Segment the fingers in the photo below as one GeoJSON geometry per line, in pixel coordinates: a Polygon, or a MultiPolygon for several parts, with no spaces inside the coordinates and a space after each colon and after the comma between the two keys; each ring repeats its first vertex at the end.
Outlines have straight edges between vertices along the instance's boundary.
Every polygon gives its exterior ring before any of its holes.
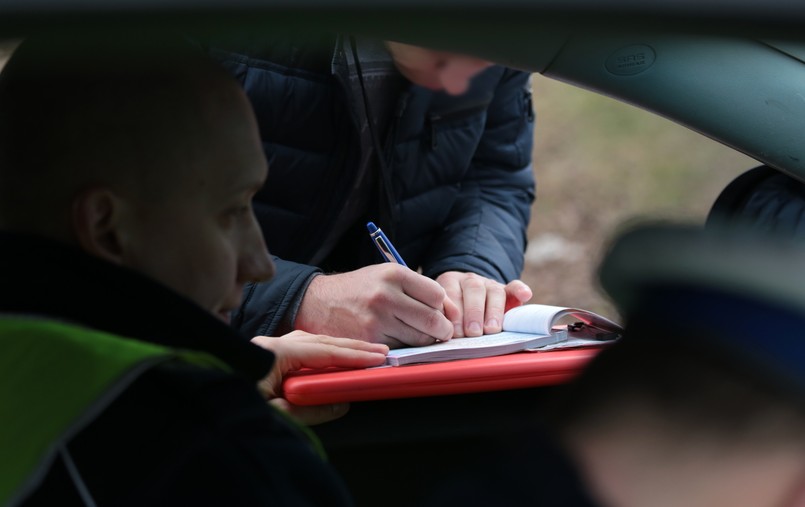
{"type": "Polygon", "coordinates": [[[399,321],[398,325],[392,330],[385,334],[385,343],[397,341],[406,346],[420,346],[433,344],[437,341],[446,341],[451,339],[453,335],[453,326],[441,311],[424,307],[412,309],[400,309],[395,312],[399,321]]]}
{"type": "Polygon", "coordinates": [[[258,389],[265,399],[281,397],[283,380],[287,373],[305,368],[325,368],[330,367],[353,368],[364,368],[383,364],[389,349],[384,344],[370,343],[352,339],[309,334],[301,331],[296,331],[282,337],[257,336],[253,338],[252,342],[275,353],[275,363],[268,375],[256,384],[258,389]]]}
{"type": "Polygon", "coordinates": [[[484,328],[484,334],[490,334],[499,333],[502,329],[502,324],[506,302],[506,292],[504,286],[498,283],[486,284],[486,302],[484,328]]]}
{"type": "Polygon", "coordinates": [[[451,301],[445,305],[445,315],[452,324],[454,328],[453,337],[464,337],[463,310],[463,300],[462,291],[458,275],[458,273],[452,272],[446,272],[435,279],[441,285],[445,291],[446,295],[446,301],[451,301]]]}
{"type": "Polygon", "coordinates": [[[503,316],[508,309],[521,305],[532,297],[532,291],[526,284],[518,280],[511,282],[505,286],[498,282],[473,273],[447,272],[439,276],[436,280],[444,289],[447,296],[458,308],[451,308],[449,313],[445,306],[445,314],[454,325],[454,337],[475,336],[500,332],[502,330],[503,316]]]}
{"type": "Polygon", "coordinates": [[[498,332],[505,303],[505,293],[499,283],[472,273],[452,272],[445,272],[436,279],[438,283],[444,287],[446,293],[455,305],[456,309],[445,313],[454,325],[454,337],[473,336],[479,336],[485,333],[498,332]]]}
{"type": "Polygon", "coordinates": [[[473,273],[445,272],[434,281],[400,265],[387,263],[367,267],[345,274],[318,276],[310,285],[300,308],[295,324],[300,329],[316,333],[354,337],[367,342],[381,342],[391,347],[428,345],[438,340],[445,341],[453,337],[474,336],[501,331],[504,311],[521,304],[532,297],[531,289],[521,281],[513,281],[506,285],[473,273]]]}
{"type": "MultiPolygon", "coordinates": [[[[453,333],[453,337],[463,337],[463,315],[461,305],[456,303],[450,296],[446,296],[444,302],[444,315],[453,325],[454,330],[453,333]]],[[[460,291],[459,296],[460,298],[460,291]]]]}
{"type": "Polygon", "coordinates": [[[441,311],[445,295],[445,290],[439,283],[412,270],[403,268],[405,270],[399,273],[402,275],[400,283],[402,289],[405,294],[431,308],[441,311]]]}
{"type": "MultiPolygon", "coordinates": [[[[318,334],[314,334],[297,330],[282,336],[280,339],[287,340],[293,340],[297,343],[306,343],[327,344],[340,347],[363,351],[386,354],[388,351],[388,347],[382,344],[363,341],[351,338],[338,337],[318,334]]],[[[262,340],[275,340],[278,338],[272,338],[264,337],[256,337],[251,341],[262,340]]]]}
{"type": "Polygon", "coordinates": [[[302,406],[291,404],[287,400],[280,398],[270,400],[271,404],[287,413],[303,424],[310,426],[327,422],[340,418],[348,412],[349,408],[349,404],[345,403],[325,405],[309,406],[302,406]]]}
{"type": "Polygon", "coordinates": [[[484,330],[484,320],[486,307],[487,289],[485,279],[477,275],[467,273],[460,283],[462,289],[463,303],[463,315],[464,335],[473,337],[482,335],[484,330]]]}
{"type": "Polygon", "coordinates": [[[358,340],[320,335],[313,335],[299,331],[277,338],[261,336],[253,338],[253,342],[276,353],[277,357],[276,367],[283,376],[286,372],[307,368],[344,367],[349,368],[363,368],[383,364],[388,350],[388,346],[376,343],[370,343],[358,340]]]}
{"type": "Polygon", "coordinates": [[[397,340],[407,345],[416,346],[431,344],[436,340],[443,341],[449,340],[453,335],[453,325],[444,312],[445,291],[438,283],[408,269],[401,280],[401,287],[406,298],[402,302],[391,309],[395,318],[399,321],[399,325],[395,326],[383,334],[388,338],[397,340]]]}
{"type": "Polygon", "coordinates": [[[314,333],[338,336],[347,336],[369,342],[382,342],[391,346],[428,344],[438,340],[450,339],[453,333],[452,326],[443,313],[445,291],[438,283],[403,266],[387,263],[365,267],[348,273],[318,276],[314,279],[305,294],[294,324],[297,328],[314,333]]]}
{"type": "Polygon", "coordinates": [[[472,274],[466,274],[461,283],[464,305],[464,331],[466,336],[479,336],[483,334],[491,334],[500,332],[506,304],[506,293],[503,285],[496,281],[472,274]]]}

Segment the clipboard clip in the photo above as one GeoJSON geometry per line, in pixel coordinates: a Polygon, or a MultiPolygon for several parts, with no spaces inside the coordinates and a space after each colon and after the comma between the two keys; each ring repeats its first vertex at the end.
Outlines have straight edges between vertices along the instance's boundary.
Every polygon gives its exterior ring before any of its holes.
{"type": "Polygon", "coordinates": [[[573,323],[567,324],[567,329],[568,333],[582,333],[586,334],[588,338],[603,341],[611,341],[620,338],[620,333],[611,331],[591,325],[581,321],[578,321],[573,323]]]}

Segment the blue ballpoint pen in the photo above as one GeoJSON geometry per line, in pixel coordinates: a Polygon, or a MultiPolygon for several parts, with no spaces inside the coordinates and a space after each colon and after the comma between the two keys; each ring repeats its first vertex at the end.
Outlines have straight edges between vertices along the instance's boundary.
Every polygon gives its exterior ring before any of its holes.
{"type": "Polygon", "coordinates": [[[403,266],[407,267],[407,265],[386,236],[381,229],[376,226],[373,222],[368,222],[367,226],[370,236],[386,262],[394,262],[403,266]]]}

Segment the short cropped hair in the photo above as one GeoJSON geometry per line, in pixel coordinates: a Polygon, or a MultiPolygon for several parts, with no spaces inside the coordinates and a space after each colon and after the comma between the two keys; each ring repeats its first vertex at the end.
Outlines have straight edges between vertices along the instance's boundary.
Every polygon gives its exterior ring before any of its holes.
{"type": "Polygon", "coordinates": [[[52,220],[54,212],[63,214],[78,186],[124,177],[126,185],[147,184],[147,180],[161,177],[159,172],[170,164],[189,165],[193,163],[193,150],[186,144],[194,139],[193,131],[206,114],[204,104],[212,100],[228,100],[218,84],[234,85],[233,79],[182,37],[170,34],[148,37],[148,42],[131,34],[88,34],[74,37],[40,37],[23,41],[0,74],[0,225],[7,228],[28,227],[32,222],[52,220]]]}

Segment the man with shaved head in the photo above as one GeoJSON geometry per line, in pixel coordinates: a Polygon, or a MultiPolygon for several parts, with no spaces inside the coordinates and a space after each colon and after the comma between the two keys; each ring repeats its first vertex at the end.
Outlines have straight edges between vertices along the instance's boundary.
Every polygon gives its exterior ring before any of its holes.
{"type": "Polygon", "coordinates": [[[281,396],[280,377],[289,369],[332,365],[365,367],[382,363],[387,346],[299,333],[290,338],[244,340],[227,325],[229,312],[239,305],[244,283],[269,279],[274,269],[249,203],[268,172],[248,101],[232,79],[180,40],[164,37],[135,49],[112,39],[87,37],[77,40],[24,41],[0,75],[0,254],[3,283],[0,306],[0,452],[6,462],[0,483],[0,503],[15,505],[210,505],[343,505],[351,503],[339,479],[320,457],[314,441],[295,423],[263,399],[281,396]]]}

